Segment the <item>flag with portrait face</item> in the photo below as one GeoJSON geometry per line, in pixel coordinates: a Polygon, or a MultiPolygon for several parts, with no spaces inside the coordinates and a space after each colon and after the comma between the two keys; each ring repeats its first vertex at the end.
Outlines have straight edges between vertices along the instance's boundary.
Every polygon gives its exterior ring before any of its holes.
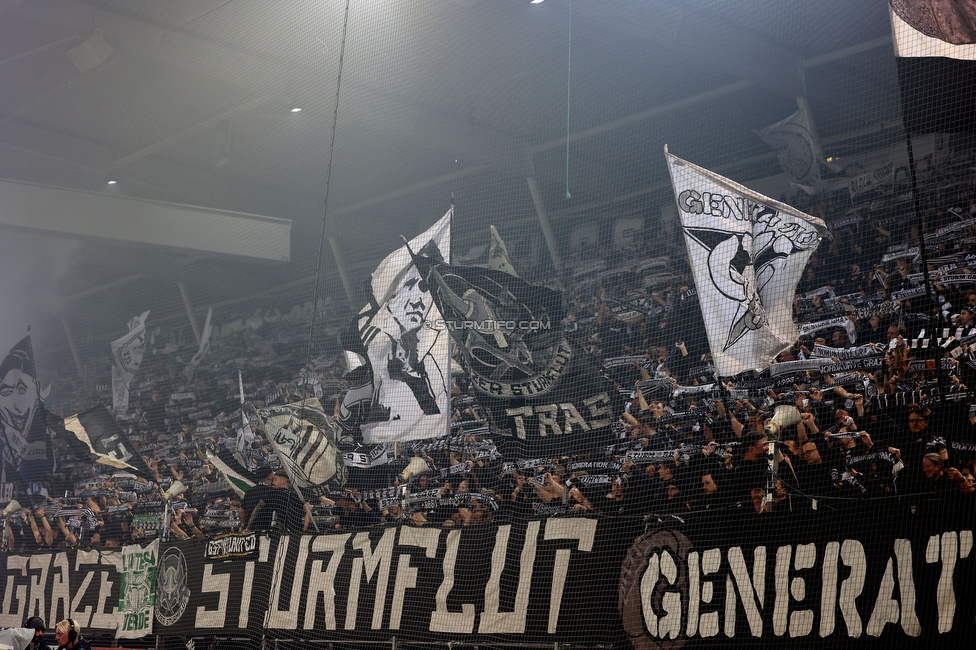
{"type": "Polygon", "coordinates": [[[665,152],[715,368],[719,376],[731,376],[747,370],[767,368],[775,356],[792,345],[797,338],[797,330],[792,318],[792,302],[797,284],[808,261],[828,230],[822,221],[670,154],[665,147],[665,152]]]}
{"type": "Polygon", "coordinates": [[[47,428],[48,412],[44,409],[36,371],[31,336],[26,336],[17,343],[0,362],[0,505],[25,495],[41,497],[46,495],[45,484],[53,467],[53,456],[47,428]]]}
{"type": "Polygon", "coordinates": [[[429,288],[412,262],[410,251],[420,251],[443,260],[450,257],[450,231],[453,208],[431,227],[386,257],[372,274],[370,303],[361,310],[356,320],[358,335],[352,346],[367,362],[369,378],[369,406],[364,406],[362,391],[355,393],[356,405],[349,404],[346,411],[362,413],[358,426],[365,444],[376,444],[444,436],[449,432],[450,412],[450,347],[448,334],[436,326],[442,317],[431,299],[429,288]]]}

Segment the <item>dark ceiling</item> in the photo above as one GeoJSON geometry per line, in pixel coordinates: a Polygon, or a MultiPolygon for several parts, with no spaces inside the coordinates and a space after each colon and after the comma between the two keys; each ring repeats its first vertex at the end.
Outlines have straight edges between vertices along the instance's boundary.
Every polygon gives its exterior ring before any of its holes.
{"type": "MultiPolygon", "coordinates": [[[[792,114],[799,94],[807,97],[827,155],[901,137],[897,84],[886,3],[870,0],[544,0],[350,0],[327,211],[358,301],[364,280],[383,255],[442,215],[455,199],[455,251],[486,243],[489,222],[521,253],[540,249],[539,223],[526,179],[534,178],[559,239],[565,239],[575,224],[637,214],[655,219],[668,194],[662,147],[744,182],[779,173],[773,152],[751,132],[792,114]]],[[[7,288],[17,313],[5,317],[0,329],[7,340],[30,319],[66,320],[85,344],[98,345],[124,331],[126,319],[146,309],[177,325],[185,315],[177,283],[182,282],[201,318],[207,305],[221,305],[226,313],[255,295],[269,299],[309,299],[318,258],[345,8],[344,0],[0,0],[0,178],[291,219],[291,263],[258,262],[93,239],[58,238],[2,229],[5,277],[27,275],[28,291],[7,288]],[[83,72],[67,54],[93,38],[111,45],[111,53],[83,72]],[[44,295],[39,308],[16,303],[44,295]]],[[[347,301],[328,245],[322,263],[322,289],[343,313],[347,301]]],[[[52,347],[64,346],[63,334],[50,334],[52,347]]]]}

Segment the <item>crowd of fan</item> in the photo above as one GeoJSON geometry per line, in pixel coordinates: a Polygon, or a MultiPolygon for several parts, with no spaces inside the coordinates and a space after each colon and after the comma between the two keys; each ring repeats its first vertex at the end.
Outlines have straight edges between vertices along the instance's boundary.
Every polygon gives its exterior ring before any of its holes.
{"type": "MultiPolygon", "coordinates": [[[[976,269],[976,200],[967,185],[951,211],[930,210],[925,245],[936,304],[925,298],[917,232],[906,218],[879,218],[867,204],[854,217],[834,218],[833,240],[824,241],[800,282],[793,307],[797,324],[830,323],[805,329],[796,345],[776,359],[780,364],[821,356],[842,367],[845,360],[874,360],[846,368],[805,369],[771,377],[768,373],[722,383],[715,379],[692,275],[678,240],[671,249],[639,240],[630,252],[599,251],[573,264],[575,271],[563,278],[574,335],[599,359],[626,403],[610,438],[587,454],[527,459],[505,458],[496,445],[499,435],[462,376],[453,387],[452,436],[403,446],[393,462],[350,472],[350,482],[337,492],[300,499],[267,441],[260,436],[238,455],[261,482],[240,499],[207,455],[237,446],[241,416],[237,371],[244,372],[244,398],[256,407],[314,397],[337,415],[345,386],[338,357],[321,357],[307,366],[300,351],[307,332],[297,319],[251,317],[218,336],[192,384],[186,381],[171,349],[148,353],[132,390],[133,414],[119,419],[152,476],[102,472],[87,461],[63,461],[49,484],[47,503],[13,513],[5,519],[4,545],[24,551],[87,544],[113,546],[164,536],[181,539],[244,531],[312,532],[402,522],[419,526],[472,526],[491,521],[592,512],[610,516],[689,515],[727,507],[758,514],[776,514],[806,502],[877,498],[971,506],[976,484],[976,413],[965,414],[976,380],[974,283],[953,280],[976,269]]],[[[823,216],[844,212],[824,198],[807,209],[823,216]]],[[[79,398],[62,398],[61,411],[72,410],[79,398]]]]}

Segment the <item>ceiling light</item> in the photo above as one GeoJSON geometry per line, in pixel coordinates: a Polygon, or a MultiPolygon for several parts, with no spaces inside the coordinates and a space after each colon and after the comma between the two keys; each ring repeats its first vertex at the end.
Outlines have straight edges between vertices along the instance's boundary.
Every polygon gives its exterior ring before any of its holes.
{"type": "Polygon", "coordinates": [[[111,56],[115,48],[105,40],[100,30],[94,30],[83,43],[67,51],[67,56],[80,72],[83,73],[102,64],[111,56]]]}
{"type": "Polygon", "coordinates": [[[117,181],[115,180],[111,180],[107,181],[108,186],[109,185],[113,185],[117,184],[117,181]]]}
{"type": "Polygon", "coordinates": [[[530,0],[530,4],[539,4],[543,2],[545,0],[530,0]]]}
{"type": "Polygon", "coordinates": [[[303,110],[299,107],[293,107],[290,112],[293,113],[297,113],[302,111],[303,110]]]}

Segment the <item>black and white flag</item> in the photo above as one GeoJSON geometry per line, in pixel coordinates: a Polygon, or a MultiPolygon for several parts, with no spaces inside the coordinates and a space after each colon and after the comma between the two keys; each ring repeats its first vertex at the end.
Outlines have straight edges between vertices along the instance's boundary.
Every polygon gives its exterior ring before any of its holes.
{"type": "Polygon", "coordinates": [[[113,407],[116,411],[121,413],[128,409],[129,386],[144,357],[146,345],[146,320],[150,312],[147,310],[140,315],[131,319],[128,324],[128,333],[111,343],[112,355],[118,374],[113,373],[113,407]]]}
{"type": "Polygon", "coordinates": [[[890,0],[890,13],[906,131],[910,133],[952,133],[976,130],[976,13],[976,5],[970,0],[890,0]]]}
{"type": "Polygon", "coordinates": [[[793,296],[804,267],[827,231],[824,221],[759,194],[741,185],[670,154],[664,147],[714,364],[718,375],[729,376],[748,370],[766,368],[775,356],[792,345],[798,336],[791,312],[793,296]]]}
{"type": "Polygon", "coordinates": [[[803,189],[808,195],[818,192],[822,184],[818,162],[820,158],[818,146],[811,127],[808,111],[805,105],[795,113],[777,123],[755,132],[761,139],[776,150],[778,160],[789,182],[796,188],[803,189]]]}
{"type": "Polygon", "coordinates": [[[62,440],[66,434],[70,434],[86,446],[96,463],[130,471],[151,481],[155,477],[107,408],[101,404],[81,413],[65,418],[63,425],[65,432],[60,432],[62,440]]]}
{"type": "Polygon", "coordinates": [[[42,392],[38,383],[31,337],[28,335],[19,341],[0,362],[0,505],[8,503],[17,496],[46,497],[46,487],[42,484],[49,479],[53,458],[47,426],[48,414],[43,405],[42,392]]]}
{"type": "Polygon", "coordinates": [[[443,317],[442,324],[457,344],[462,363],[479,395],[478,403],[491,411],[494,430],[508,438],[500,443],[506,448],[514,447],[516,455],[555,453],[604,445],[611,434],[610,426],[617,411],[619,395],[603,374],[601,366],[562,330],[563,300],[561,292],[538,286],[498,270],[453,266],[420,255],[415,260],[431,289],[431,294],[443,317]]]}
{"type": "Polygon", "coordinates": [[[304,401],[260,409],[256,414],[264,435],[276,453],[294,488],[306,498],[326,493],[332,488],[344,486],[346,479],[346,467],[336,444],[336,428],[318,400],[311,398],[304,401]]]}
{"type": "Polygon", "coordinates": [[[442,318],[431,298],[427,284],[413,264],[410,250],[449,260],[450,253],[450,231],[453,208],[426,231],[386,257],[372,274],[370,304],[360,311],[357,321],[361,348],[356,351],[367,360],[371,373],[371,392],[369,408],[359,428],[366,444],[398,442],[444,436],[449,432],[450,364],[449,333],[436,326],[442,318]]]}

